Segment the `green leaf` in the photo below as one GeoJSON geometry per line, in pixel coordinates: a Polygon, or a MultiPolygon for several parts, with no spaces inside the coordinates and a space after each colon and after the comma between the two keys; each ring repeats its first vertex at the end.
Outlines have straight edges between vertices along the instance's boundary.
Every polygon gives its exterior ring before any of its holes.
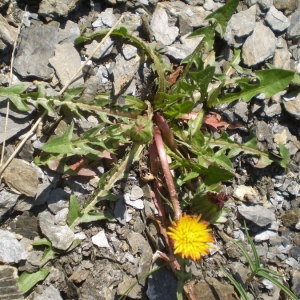
{"type": "Polygon", "coordinates": [[[249,299],[245,290],[241,284],[237,282],[233,276],[222,266],[221,265],[221,270],[227,277],[234,286],[240,295],[242,300],[249,300],[249,299]]]}
{"type": "Polygon", "coordinates": [[[222,181],[226,181],[231,179],[235,176],[234,173],[231,172],[227,170],[223,169],[218,166],[214,165],[210,165],[204,173],[204,183],[207,185],[211,185],[222,181]]]}
{"type": "Polygon", "coordinates": [[[207,89],[208,91],[208,87],[214,75],[215,71],[215,67],[211,66],[209,66],[206,68],[198,72],[190,72],[189,75],[192,79],[196,82],[201,94],[201,99],[202,101],[206,98],[208,94],[207,89]]]}
{"type": "Polygon", "coordinates": [[[44,250],[44,252],[42,258],[40,262],[40,266],[42,267],[43,266],[49,261],[55,258],[58,253],[59,252],[55,251],[52,247],[49,248],[44,250]]]}
{"type": "Polygon", "coordinates": [[[19,278],[18,283],[19,287],[23,292],[24,293],[28,292],[31,289],[40,281],[44,280],[48,275],[50,271],[50,269],[42,269],[38,271],[33,273],[23,272],[19,278]]]}
{"type": "Polygon", "coordinates": [[[283,168],[287,168],[288,165],[290,161],[290,155],[288,150],[284,145],[280,143],[279,146],[279,150],[281,158],[279,161],[279,163],[283,168]]]}
{"type": "Polygon", "coordinates": [[[73,153],[74,150],[70,143],[72,136],[74,127],[74,123],[72,122],[65,132],[61,137],[53,138],[54,139],[48,141],[42,148],[42,150],[47,152],[54,153],[73,153]]]}
{"type": "Polygon", "coordinates": [[[75,195],[72,194],[70,197],[69,212],[68,211],[67,222],[70,227],[76,219],[80,217],[81,217],[80,209],[78,201],[75,195]]]}
{"type": "Polygon", "coordinates": [[[26,104],[24,100],[22,100],[21,94],[28,88],[29,84],[30,83],[20,83],[22,84],[17,84],[10,87],[0,87],[0,96],[7,98],[9,98],[14,105],[15,105],[18,110],[23,111],[28,111],[29,109],[28,105],[26,104]]]}
{"type": "Polygon", "coordinates": [[[33,242],[34,247],[35,246],[46,246],[51,247],[52,245],[51,240],[50,242],[47,238],[44,238],[36,240],[33,242]]]}
{"type": "Polygon", "coordinates": [[[165,115],[173,119],[176,118],[177,118],[186,113],[187,113],[191,112],[194,106],[194,104],[192,101],[184,100],[183,102],[179,103],[174,103],[174,104],[169,106],[164,112],[164,116],[165,115]]]}
{"type": "Polygon", "coordinates": [[[215,11],[206,17],[206,20],[210,20],[213,19],[218,23],[220,30],[220,34],[223,36],[225,33],[227,24],[234,12],[235,12],[239,2],[239,0],[229,0],[226,4],[215,11]]]}
{"type": "Polygon", "coordinates": [[[210,101],[207,103],[209,107],[219,104],[225,103],[229,103],[238,99],[243,99],[244,101],[248,101],[262,92],[266,97],[270,97],[279,92],[285,89],[292,81],[294,77],[295,73],[292,71],[276,69],[270,69],[268,70],[261,70],[256,72],[255,74],[259,80],[257,83],[253,83],[253,79],[248,78],[244,78],[237,81],[239,85],[240,91],[235,93],[230,93],[223,97],[219,98],[215,101],[210,101]]]}
{"type": "Polygon", "coordinates": [[[79,95],[79,94],[83,92],[84,88],[82,87],[79,87],[75,88],[69,89],[65,91],[63,97],[62,96],[62,101],[71,101],[75,99],[73,98],[79,95]]]}
{"type": "Polygon", "coordinates": [[[83,214],[79,219],[78,223],[87,223],[102,220],[108,219],[109,220],[113,220],[114,218],[109,214],[105,212],[101,213],[95,213],[83,214]]]}

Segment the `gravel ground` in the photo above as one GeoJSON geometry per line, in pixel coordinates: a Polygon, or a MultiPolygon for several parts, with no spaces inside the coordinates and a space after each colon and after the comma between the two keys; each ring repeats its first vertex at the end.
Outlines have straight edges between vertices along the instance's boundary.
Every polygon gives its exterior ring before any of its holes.
{"type": "MultiPolygon", "coordinates": [[[[82,203],[89,199],[106,167],[105,161],[74,176],[67,176],[50,168],[38,167],[33,161],[43,142],[44,133],[36,131],[4,172],[0,192],[0,295],[0,299],[115,299],[128,292],[128,299],[176,299],[177,280],[170,269],[163,267],[145,279],[145,275],[164,262],[152,259],[156,250],[164,250],[163,242],[153,222],[148,222],[157,212],[151,200],[151,186],[139,178],[139,166],[134,164],[126,181],[119,182],[113,189],[118,201],[103,204],[117,220],[113,222],[103,220],[80,226],[74,232],[66,224],[70,194],[74,193],[82,203]],[[57,250],[55,257],[44,264],[50,271],[47,277],[24,295],[16,288],[16,280],[21,273],[38,271],[44,259],[43,252],[45,246],[33,247],[33,241],[46,236],[57,250]],[[67,250],[77,238],[82,242],[72,251],[67,250]]],[[[0,1],[0,87],[8,86],[10,79],[10,65],[14,43],[17,42],[13,70],[12,83],[29,82],[33,85],[45,81],[47,95],[56,96],[87,57],[92,54],[92,61],[72,83],[72,87],[85,86],[86,101],[92,101],[95,93],[113,90],[115,94],[139,95],[144,99],[150,98],[153,79],[149,64],[137,60],[137,49],[129,44],[119,44],[109,38],[95,54],[96,40],[79,47],[73,45],[84,26],[88,34],[113,26],[122,14],[132,35],[138,36],[148,43],[155,41],[163,50],[166,61],[176,64],[194,50],[199,40],[187,40],[186,36],[195,29],[205,25],[205,16],[223,5],[225,1],[209,0],[164,1],[146,0],[120,1],[116,0],[98,1],[28,1],[0,1]]],[[[233,140],[240,141],[251,133],[257,137],[259,149],[273,151],[281,142],[287,149],[291,159],[287,171],[274,164],[264,168],[256,168],[252,157],[238,156],[234,162],[236,176],[232,182],[224,183],[224,187],[230,196],[223,221],[212,226],[216,239],[216,246],[210,255],[197,262],[192,262],[189,268],[193,276],[185,287],[187,299],[239,299],[236,292],[220,268],[222,264],[247,290],[249,299],[286,299],[277,287],[266,280],[247,280],[250,270],[245,258],[231,240],[233,238],[243,243],[250,252],[242,225],[246,221],[263,265],[283,275],[281,281],[300,298],[300,182],[299,178],[300,146],[299,138],[300,102],[299,88],[294,88],[269,98],[259,95],[247,103],[239,101],[213,109],[227,122],[239,125],[237,129],[227,129],[233,140]]],[[[238,9],[229,23],[218,50],[220,68],[233,54],[233,49],[242,49],[242,59],[240,66],[256,70],[264,68],[266,64],[300,73],[300,7],[297,0],[241,0],[238,9]]],[[[5,141],[5,160],[13,152],[19,141],[37,117],[36,111],[21,113],[12,106],[8,121],[8,132],[4,134],[6,99],[1,96],[0,109],[1,116],[0,141],[5,141]]],[[[77,122],[83,131],[97,125],[91,116],[77,122]]],[[[64,119],[57,122],[56,135],[64,133],[70,120],[64,119]]],[[[49,124],[45,122],[40,130],[45,133],[49,124]]]]}

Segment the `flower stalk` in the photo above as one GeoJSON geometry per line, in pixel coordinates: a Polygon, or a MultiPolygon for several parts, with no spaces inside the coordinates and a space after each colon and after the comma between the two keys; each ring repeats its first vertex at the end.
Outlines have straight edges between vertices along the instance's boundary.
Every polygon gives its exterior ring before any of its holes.
{"type": "Polygon", "coordinates": [[[154,126],[154,139],[161,164],[163,172],[169,193],[171,202],[172,202],[174,211],[174,217],[175,221],[179,220],[182,214],[182,213],[179,202],[173,179],[169,166],[167,159],[166,151],[165,150],[161,132],[158,126],[154,126]]]}

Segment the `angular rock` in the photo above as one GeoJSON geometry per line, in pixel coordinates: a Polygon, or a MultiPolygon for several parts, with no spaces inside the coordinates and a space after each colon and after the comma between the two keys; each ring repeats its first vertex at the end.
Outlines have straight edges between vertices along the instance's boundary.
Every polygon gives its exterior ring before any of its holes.
{"type": "Polygon", "coordinates": [[[125,224],[131,220],[132,218],[131,214],[129,213],[127,209],[124,201],[122,200],[124,199],[119,199],[116,203],[114,210],[114,216],[120,223],[124,225],[125,224]]]}
{"type": "Polygon", "coordinates": [[[241,201],[243,201],[251,199],[257,199],[258,197],[258,193],[253,187],[249,186],[242,185],[238,185],[234,191],[233,196],[241,201]]]}
{"type": "Polygon", "coordinates": [[[141,285],[137,283],[137,279],[132,277],[125,274],[124,275],[123,280],[118,286],[117,291],[118,295],[125,295],[126,293],[126,296],[131,298],[132,299],[142,299],[142,287],[141,285]]]}
{"type": "Polygon", "coordinates": [[[283,104],[285,109],[291,116],[297,120],[300,120],[300,94],[298,94],[295,98],[289,101],[285,101],[290,99],[284,98],[283,104]]]}
{"type": "MultiPolygon", "coordinates": [[[[106,39],[106,40],[100,48],[101,49],[98,49],[92,57],[94,59],[98,60],[110,54],[113,49],[114,43],[110,37],[106,39]]],[[[88,45],[86,45],[86,54],[89,56],[93,53],[95,49],[98,45],[98,41],[94,40],[88,45]]]]}
{"type": "Polygon", "coordinates": [[[75,9],[80,0],[54,0],[50,1],[46,0],[42,0],[39,6],[39,9],[38,14],[43,16],[47,18],[54,18],[67,17],[70,12],[75,9]]]}
{"type": "Polygon", "coordinates": [[[0,268],[0,291],[1,299],[10,300],[19,300],[24,299],[23,292],[20,291],[18,284],[18,269],[14,267],[5,265],[1,265],[0,268]]]}
{"type": "Polygon", "coordinates": [[[298,0],[274,0],[274,6],[279,10],[285,10],[289,12],[293,12],[297,7],[298,3],[298,0]]]}
{"type": "Polygon", "coordinates": [[[130,199],[134,201],[135,200],[142,198],[144,196],[144,192],[143,192],[142,188],[138,187],[140,186],[134,185],[131,190],[130,193],[130,199]]]}
{"type": "Polygon", "coordinates": [[[260,227],[264,227],[270,224],[275,221],[275,215],[274,211],[271,210],[259,205],[250,206],[242,205],[238,207],[238,209],[239,213],[247,220],[252,222],[258,226],[260,227]]]}
{"type": "Polygon", "coordinates": [[[0,262],[3,263],[17,263],[22,260],[26,259],[28,254],[27,253],[23,245],[19,242],[14,234],[9,231],[0,229],[0,262]]]}
{"type": "Polygon", "coordinates": [[[30,79],[35,78],[47,81],[51,79],[54,73],[52,68],[48,66],[49,62],[49,58],[53,57],[56,45],[58,41],[58,24],[49,24],[47,25],[33,25],[29,27],[24,28],[21,32],[19,37],[20,41],[18,46],[14,63],[14,71],[24,79],[28,78],[30,79]]]}
{"type": "Polygon", "coordinates": [[[276,68],[290,70],[291,68],[291,53],[289,52],[287,44],[285,40],[280,40],[280,47],[277,46],[277,48],[275,51],[273,60],[273,64],[276,68]]]}
{"type": "Polygon", "coordinates": [[[241,46],[245,38],[250,35],[253,31],[255,27],[256,9],[256,5],[252,5],[249,9],[245,10],[233,15],[231,19],[229,20],[224,37],[228,44],[237,47],[241,46]]]}
{"type": "Polygon", "coordinates": [[[191,281],[187,284],[186,284],[184,288],[190,299],[204,300],[209,299],[214,300],[218,299],[231,300],[238,299],[233,286],[229,284],[225,284],[218,281],[217,279],[213,278],[206,278],[206,282],[195,282],[191,281]]]}
{"type": "Polygon", "coordinates": [[[104,230],[101,230],[100,232],[92,237],[92,240],[93,244],[97,245],[100,248],[110,248],[110,246],[109,244],[104,230]]]}
{"type": "Polygon", "coordinates": [[[299,37],[300,35],[300,9],[298,9],[292,14],[290,22],[290,25],[287,32],[288,37],[291,38],[299,37]]]}
{"type": "Polygon", "coordinates": [[[117,21],[117,17],[114,15],[113,10],[112,8],[108,8],[104,10],[106,11],[101,12],[98,18],[92,24],[92,26],[96,28],[99,27],[105,26],[109,27],[113,27],[114,25],[117,21]]]}
{"type": "MultiPolygon", "coordinates": [[[[175,277],[171,271],[169,269],[165,268],[161,268],[151,274],[148,278],[148,283],[146,293],[147,297],[148,295],[149,300],[170,299],[177,299],[176,293],[177,289],[177,281],[175,277]]],[[[154,268],[156,267],[155,265],[154,268]]]]}
{"type": "Polygon", "coordinates": [[[192,53],[203,38],[204,37],[199,37],[187,38],[190,33],[188,33],[180,38],[180,43],[175,43],[171,45],[164,48],[164,50],[166,50],[165,54],[172,57],[177,60],[181,60],[185,58],[192,53]]]}
{"type": "MultiPolygon", "coordinates": [[[[16,109],[13,105],[11,105],[7,121],[7,128],[3,125],[4,126],[0,126],[0,143],[3,143],[3,141],[7,140],[19,134],[19,135],[23,133],[26,128],[30,126],[30,122],[32,119],[32,115],[31,117],[32,112],[21,112],[16,109]],[[9,130],[7,130],[8,127],[9,130]]],[[[0,98],[0,117],[3,121],[7,113],[6,112],[7,108],[6,108],[8,99],[1,97],[0,98]]]]}
{"type": "Polygon", "coordinates": [[[29,300],[42,300],[49,299],[61,300],[63,299],[58,289],[51,285],[52,286],[49,286],[45,287],[38,292],[36,291],[32,293],[28,299],[29,300]]]}
{"type": "Polygon", "coordinates": [[[205,10],[203,7],[198,4],[192,5],[188,5],[183,2],[183,1],[167,1],[163,2],[159,2],[159,6],[160,5],[165,9],[172,24],[176,25],[178,18],[180,18],[191,26],[194,27],[201,27],[207,25],[207,21],[205,19],[210,13],[211,12],[205,10]]]}
{"type": "Polygon", "coordinates": [[[159,3],[156,7],[156,8],[152,16],[150,27],[155,38],[155,40],[165,46],[170,45],[174,42],[177,37],[179,33],[179,31],[178,27],[174,26],[169,26],[169,18],[167,13],[164,7],[159,3]]]}
{"type": "Polygon", "coordinates": [[[79,37],[80,35],[80,29],[77,23],[71,22],[73,21],[68,20],[65,25],[64,28],[59,28],[59,35],[58,39],[60,43],[69,43],[67,42],[73,43],[75,39],[79,37]]]}
{"type": "Polygon", "coordinates": [[[275,51],[277,38],[276,38],[272,31],[261,23],[257,23],[253,32],[252,35],[247,38],[243,46],[242,53],[243,62],[248,66],[252,66],[256,65],[273,56],[275,51]],[[264,37],[262,40],[262,36],[264,37]]]}
{"type": "MultiPolygon", "coordinates": [[[[140,61],[137,53],[136,56],[132,59],[128,60],[122,55],[118,55],[116,59],[116,62],[114,67],[112,67],[112,72],[114,76],[114,91],[115,95],[122,94],[120,93],[125,93],[129,94],[133,92],[135,88],[134,80],[134,76],[138,70],[139,65],[140,61]]],[[[123,50],[127,47],[127,45],[124,45],[123,50]]]]}
{"type": "Polygon", "coordinates": [[[278,32],[282,32],[287,29],[290,25],[290,21],[289,20],[283,13],[279,11],[273,6],[272,6],[267,13],[265,19],[266,21],[273,31],[278,32]]]}
{"type": "Polygon", "coordinates": [[[115,299],[116,292],[118,284],[123,281],[123,274],[118,263],[115,263],[106,259],[103,259],[94,261],[94,266],[91,270],[90,274],[82,285],[80,289],[80,293],[81,299],[91,299],[91,295],[97,295],[97,300],[115,299]]]}
{"type": "MultiPolygon", "coordinates": [[[[66,85],[76,72],[81,66],[81,59],[79,54],[72,43],[66,43],[62,44],[58,44],[55,49],[55,56],[49,59],[49,63],[53,66],[62,86],[66,85]]],[[[82,72],[72,81],[71,88],[74,87],[82,86],[84,82],[82,72]]]]}
{"type": "Polygon", "coordinates": [[[133,207],[137,209],[144,209],[144,205],[143,200],[139,199],[135,200],[132,200],[130,194],[126,193],[124,195],[124,200],[126,204],[133,207]]]}
{"type": "Polygon", "coordinates": [[[52,243],[53,247],[54,247],[61,250],[67,250],[75,239],[75,236],[72,230],[66,225],[57,225],[55,222],[55,216],[50,213],[49,211],[45,210],[39,214],[39,224],[42,232],[52,243]]]}
{"type": "Polygon", "coordinates": [[[273,6],[273,1],[275,0],[258,0],[258,2],[257,2],[260,6],[262,10],[268,9],[273,6]]]}
{"type": "Polygon", "coordinates": [[[14,193],[11,192],[4,189],[3,188],[0,192],[0,220],[1,220],[3,215],[9,211],[16,203],[19,196],[18,194],[14,193]]]}
{"type": "Polygon", "coordinates": [[[5,18],[1,15],[0,16],[0,41],[3,43],[0,43],[0,50],[4,51],[5,52],[9,49],[13,50],[12,49],[12,47],[17,37],[17,29],[9,24],[5,18]]]}
{"type": "Polygon", "coordinates": [[[62,209],[70,207],[69,206],[69,197],[70,195],[61,188],[57,188],[57,189],[52,190],[48,199],[47,202],[49,210],[54,214],[55,214],[59,213],[62,209]]]}
{"type": "Polygon", "coordinates": [[[299,299],[300,297],[300,271],[294,271],[292,275],[292,290],[299,299]]]}
{"type": "Polygon", "coordinates": [[[18,193],[23,194],[30,197],[34,197],[37,193],[38,186],[39,182],[39,176],[38,171],[36,166],[31,165],[25,161],[20,159],[14,158],[5,170],[4,169],[3,176],[6,184],[14,191],[18,193]]]}

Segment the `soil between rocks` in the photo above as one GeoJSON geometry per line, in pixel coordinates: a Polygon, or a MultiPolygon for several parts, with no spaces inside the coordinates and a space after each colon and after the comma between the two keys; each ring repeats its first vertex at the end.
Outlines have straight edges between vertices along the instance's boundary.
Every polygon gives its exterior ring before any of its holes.
{"type": "MultiPolygon", "coordinates": [[[[164,244],[152,219],[156,211],[151,199],[151,186],[139,179],[138,165],[133,165],[127,180],[119,182],[114,188],[115,202],[104,201],[102,206],[113,214],[117,221],[100,221],[78,227],[74,233],[65,223],[70,193],[75,193],[82,203],[88,200],[95,189],[95,178],[104,172],[106,163],[95,165],[93,179],[80,176],[68,177],[45,168],[38,168],[32,161],[42,142],[37,134],[32,137],[6,171],[0,193],[1,228],[0,233],[0,299],[117,299],[126,294],[129,299],[176,299],[177,280],[161,259],[152,260],[156,250],[164,251],[164,244]],[[43,247],[32,247],[33,240],[46,236],[61,253],[45,265],[50,271],[49,275],[25,296],[15,288],[16,277],[23,272],[36,272],[43,257],[43,247]],[[83,239],[80,245],[70,252],[66,251],[75,238],[83,239]],[[148,273],[157,267],[161,267],[147,277],[148,273]]],[[[299,129],[299,91],[289,90],[268,99],[257,97],[248,103],[238,102],[214,109],[228,122],[243,124],[238,130],[229,131],[233,139],[240,141],[251,132],[257,137],[260,149],[273,151],[282,142],[288,150],[292,161],[286,171],[275,165],[262,169],[253,167],[253,158],[239,156],[234,161],[236,177],[232,182],[223,184],[231,198],[226,204],[227,213],[225,221],[212,226],[216,239],[216,247],[210,255],[188,267],[193,277],[185,287],[187,299],[239,299],[235,290],[221,270],[221,264],[247,289],[249,299],[286,299],[280,290],[267,281],[257,279],[248,281],[250,269],[245,259],[230,238],[246,242],[242,224],[246,221],[264,266],[283,274],[282,281],[300,298],[300,215],[299,196],[300,192],[299,169],[300,154],[299,129]]],[[[222,5],[223,1],[103,1],[59,1],[55,7],[43,1],[1,1],[1,59],[0,80],[2,87],[8,84],[13,43],[18,38],[13,83],[37,80],[47,82],[47,93],[55,95],[96,46],[91,44],[79,49],[72,44],[84,25],[90,34],[101,28],[110,28],[121,14],[125,15],[125,24],[130,24],[134,33],[144,39],[157,42],[166,49],[166,59],[175,64],[194,49],[191,43],[185,43],[183,36],[203,25],[205,16],[222,5]],[[26,7],[28,13],[18,37],[17,29],[26,7]],[[141,15],[148,17],[143,22],[141,15]]],[[[220,49],[220,68],[234,47],[242,47],[242,65],[255,69],[263,68],[266,63],[271,63],[278,67],[300,71],[299,10],[297,1],[275,1],[241,1],[220,49]],[[257,39],[257,35],[261,40],[262,33],[267,43],[274,46],[267,49],[257,39]],[[255,55],[250,54],[254,45],[255,55]]],[[[85,97],[93,97],[94,92],[114,90],[115,94],[139,94],[146,100],[151,92],[152,73],[146,61],[142,70],[136,60],[136,48],[117,44],[110,40],[93,57],[92,63],[74,83],[73,87],[85,85],[89,91],[85,97]]],[[[36,117],[35,111],[24,115],[12,108],[9,124],[9,136],[0,135],[2,141],[6,139],[6,158],[11,154],[21,136],[36,117]]],[[[93,126],[93,117],[80,122],[83,130],[93,126]]],[[[68,121],[63,119],[55,133],[64,132],[68,121]]],[[[3,116],[6,99],[1,99],[1,116],[3,116]]]]}

